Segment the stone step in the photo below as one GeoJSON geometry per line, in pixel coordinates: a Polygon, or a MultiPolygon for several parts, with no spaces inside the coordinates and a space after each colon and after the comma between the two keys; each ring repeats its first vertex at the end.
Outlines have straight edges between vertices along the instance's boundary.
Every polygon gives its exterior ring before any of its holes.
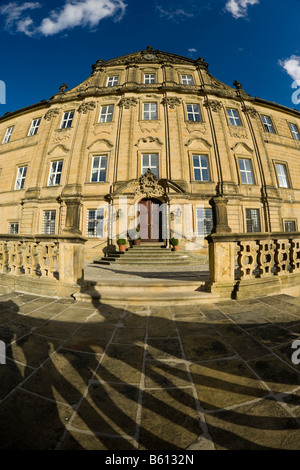
{"type": "Polygon", "coordinates": [[[208,303],[213,303],[219,301],[219,295],[204,291],[204,281],[176,281],[168,280],[164,281],[152,279],[147,280],[105,281],[101,283],[89,284],[84,292],[74,294],[73,297],[79,301],[92,303],[94,300],[98,300],[102,303],[107,303],[122,304],[126,303],[138,305],[146,303],[150,305],[188,305],[208,303]]]}
{"type": "Polygon", "coordinates": [[[190,261],[185,259],[175,260],[143,260],[145,259],[139,260],[128,260],[120,259],[122,260],[110,259],[112,260],[102,259],[104,260],[94,261],[94,264],[105,265],[111,265],[109,264],[118,265],[153,265],[157,266],[157,270],[159,271],[161,265],[168,266],[191,265],[190,261]]]}

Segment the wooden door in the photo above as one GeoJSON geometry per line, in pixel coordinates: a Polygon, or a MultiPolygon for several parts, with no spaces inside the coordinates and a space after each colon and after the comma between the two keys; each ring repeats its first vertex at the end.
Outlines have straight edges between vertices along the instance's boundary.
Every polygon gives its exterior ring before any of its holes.
{"type": "Polygon", "coordinates": [[[143,242],[157,242],[162,240],[162,221],[161,204],[159,200],[153,199],[145,199],[140,202],[138,207],[139,213],[139,221],[140,235],[143,242]]]}

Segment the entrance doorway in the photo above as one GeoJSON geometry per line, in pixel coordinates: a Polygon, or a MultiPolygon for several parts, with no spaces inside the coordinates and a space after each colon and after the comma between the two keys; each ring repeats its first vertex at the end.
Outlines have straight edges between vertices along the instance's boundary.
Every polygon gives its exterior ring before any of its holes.
{"type": "Polygon", "coordinates": [[[158,242],[162,241],[162,204],[159,200],[154,198],[144,199],[139,202],[138,208],[140,235],[142,242],[158,242]]]}

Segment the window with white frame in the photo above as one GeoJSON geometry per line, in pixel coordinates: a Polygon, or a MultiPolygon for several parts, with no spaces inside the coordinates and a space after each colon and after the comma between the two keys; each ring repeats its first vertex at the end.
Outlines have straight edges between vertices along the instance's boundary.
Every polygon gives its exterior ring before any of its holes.
{"type": "Polygon", "coordinates": [[[192,75],[181,75],[182,84],[189,85],[193,85],[194,83],[192,75]]]}
{"type": "Polygon", "coordinates": [[[254,181],[252,167],[251,161],[248,159],[244,159],[240,158],[238,159],[240,174],[242,184],[254,184],[254,181]]]}
{"type": "Polygon", "coordinates": [[[292,232],[296,231],[296,224],[294,220],[289,220],[291,221],[284,221],[284,231],[287,232],[292,232]]]}
{"type": "Polygon", "coordinates": [[[275,130],[271,119],[269,116],[263,115],[261,117],[263,125],[263,127],[266,132],[273,133],[275,134],[275,130]]]}
{"type": "Polygon", "coordinates": [[[17,222],[12,222],[10,223],[9,224],[9,234],[18,234],[19,232],[19,223],[17,222]]]}
{"type": "Polygon", "coordinates": [[[201,121],[200,106],[197,104],[186,104],[187,115],[188,121],[196,121],[200,122],[201,121]]]}
{"type": "Polygon", "coordinates": [[[151,73],[151,75],[149,72],[148,74],[144,74],[144,84],[155,84],[156,82],[156,74],[151,73]]]}
{"type": "Polygon", "coordinates": [[[281,163],[277,163],[275,164],[277,173],[278,181],[279,186],[285,188],[289,188],[289,183],[287,173],[286,165],[281,163]]]}
{"type": "Polygon", "coordinates": [[[20,190],[24,188],[25,180],[27,172],[27,166],[22,166],[24,167],[19,167],[18,170],[15,185],[15,190],[20,190]]]}
{"type": "Polygon", "coordinates": [[[65,112],[62,120],[60,128],[62,129],[71,127],[75,111],[74,110],[70,110],[72,111],[65,112]]]}
{"type": "Polygon", "coordinates": [[[51,162],[49,175],[48,182],[48,186],[55,186],[60,184],[62,171],[63,163],[63,161],[53,161],[55,162],[51,162]]]}
{"type": "Polygon", "coordinates": [[[295,140],[300,140],[300,135],[299,130],[297,125],[292,123],[289,123],[289,125],[292,135],[295,140]]]}
{"type": "Polygon", "coordinates": [[[236,126],[240,126],[242,125],[241,122],[239,115],[238,110],[230,108],[228,108],[226,109],[230,125],[236,126]]]}
{"type": "Polygon", "coordinates": [[[108,76],[107,83],[107,87],[117,86],[119,81],[119,77],[117,76],[110,76],[109,78],[108,76]]]}
{"type": "Polygon", "coordinates": [[[114,109],[114,105],[107,105],[105,106],[101,106],[101,108],[99,118],[99,123],[108,122],[112,122],[114,109]]]}
{"type": "Polygon", "coordinates": [[[37,134],[38,130],[41,120],[40,118],[33,120],[30,127],[28,134],[28,136],[32,136],[36,134],[37,134]]]}
{"type": "Polygon", "coordinates": [[[246,229],[247,233],[259,232],[261,231],[260,226],[260,224],[259,209],[246,209],[245,214],[246,212],[246,229]]]}
{"type": "Polygon", "coordinates": [[[196,211],[196,227],[197,237],[203,237],[207,236],[212,232],[213,226],[213,213],[211,208],[197,208],[196,211]]]}
{"type": "Polygon", "coordinates": [[[100,155],[102,156],[97,156],[93,157],[91,173],[91,182],[105,182],[106,180],[107,164],[107,155],[100,155]]]}
{"type": "Polygon", "coordinates": [[[87,215],[87,227],[86,236],[88,237],[92,237],[103,238],[103,229],[104,213],[104,209],[91,209],[93,210],[88,210],[87,215]]]}
{"type": "Polygon", "coordinates": [[[15,126],[12,126],[8,128],[7,129],[2,143],[5,144],[3,143],[8,143],[10,140],[14,127],[15,126]]]}
{"type": "Polygon", "coordinates": [[[193,168],[194,180],[197,181],[209,181],[209,172],[208,161],[208,157],[204,155],[193,155],[192,159],[193,161],[193,168]]]}
{"type": "Polygon", "coordinates": [[[155,102],[151,103],[143,103],[143,115],[142,119],[145,120],[157,120],[158,117],[157,112],[157,103],[155,102]]]}
{"type": "Polygon", "coordinates": [[[55,232],[55,227],[56,211],[54,210],[50,210],[46,211],[43,211],[43,222],[42,233],[45,234],[54,234],[55,232]]]}
{"type": "Polygon", "coordinates": [[[158,163],[158,154],[142,154],[141,159],[141,174],[143,175],[148,171],[146,170],[150,169],[154,175],[158,178],[159,174],[158,163]]]}

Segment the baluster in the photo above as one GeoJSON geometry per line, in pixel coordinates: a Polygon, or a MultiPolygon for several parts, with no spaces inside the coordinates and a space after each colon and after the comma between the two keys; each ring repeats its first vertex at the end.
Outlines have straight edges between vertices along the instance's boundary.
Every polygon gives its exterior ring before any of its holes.
{"type": "Polygon", "coordinates": [[[6,241],[0,243],[0,272],[5,273],[9,272],[8,271],[9,260],[8,253],[9,253],[8,246],[6,241]]]}
{"type": "Polygon", "coordinates": [[[251,279],[255,276],[253,273],[257,265],[257,249],[258,249],[256,241],[242,241],[238,242],[239,248],[238,257],[239,275],[239,279],[251,279]]]}
{"type": "Polygon", "coordinates": [[[288,268],[291,267],[290,262],[290,254],[291,244],[289,240],[287,239],[277,239],[279,240],[275,240],[275,260],[276,274],[278,275],[282,275],[290,273],[288,268]]]}
{"type": "Polygon", "coordinates": [[[23,265],[22,246],[22,242],[10,242],[8,259],[9,257],[9,266],[10,270],[9,273],[13,275],[18,275],[23,274],[23,265]]]}
{"type": "Polygon", "coordinates": [[[269,276],[274,275],[274,272],[271,271],[274,266],[274,252],[275,246],[273,241],[265,240],[261,240],[263,241],[258,241],[259,250],[257,258],[258,267],[259,271],[259,277],[263,278],[269,276]]]}
{"type": "Polygon", "coordinates": [[[296,272],[300,272],[300,239],[294,239],[292,240],[291,241],[291,272],[296,273],[296,272]]]}

